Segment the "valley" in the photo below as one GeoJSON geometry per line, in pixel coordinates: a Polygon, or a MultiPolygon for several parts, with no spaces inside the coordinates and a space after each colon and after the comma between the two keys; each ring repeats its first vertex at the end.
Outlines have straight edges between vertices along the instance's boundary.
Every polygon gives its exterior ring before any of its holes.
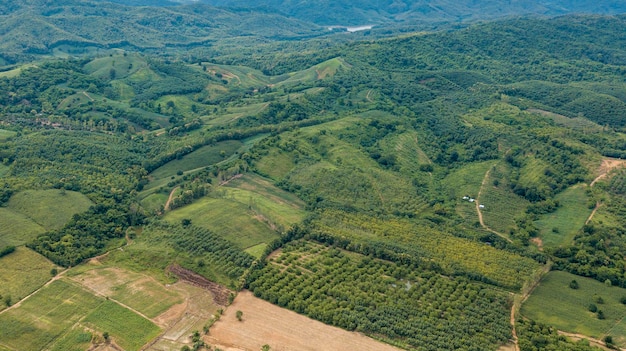
{"type": "MultiPolygon", "coordinates": [[[[83,32],[84,38],[65,38],[59,26],[34,26],[13,40],[0,41],[4,58],[0,86],[0,351],[73,350],[340,350],[344,349],[377,350],[585,350],[626,347],[626,262],[623,254],[626,250],[626,105],[625,16],[575,15],[548,18],[522,17],[472,24],[455,30],[364,36],[374,28],[337,40],[293,18],[267,37],[241,29],[264,21],[264,27],[276,26],[277,14],[221,8],[207,17],[204,5],[132,3],[124,26],[118,3],[95,9],[89,1],[76,0],[67,6],[52,5],[38,15],[50,22],[73,13],[110,11],[108,21],[122,33],[83,32]],[[85,41],[85,51],[66,48],[66,55],[49,54],[62,44],[38,45],[32,28],[48,28],[66,46],[85,41]],[[86,40],[87,35],[111,41],[106,45],[86,40]],[[156,28],[173,29],[165,40],[156,28]],[[118,45],[118,37],[136,40],[118,45]],[[30,49],[17,50],[16,41],[30,49]],[[192,29],[203,25],[206,34],[192,29]]],[[[0,15],[16,14],[4,4],[0,15]]]]}

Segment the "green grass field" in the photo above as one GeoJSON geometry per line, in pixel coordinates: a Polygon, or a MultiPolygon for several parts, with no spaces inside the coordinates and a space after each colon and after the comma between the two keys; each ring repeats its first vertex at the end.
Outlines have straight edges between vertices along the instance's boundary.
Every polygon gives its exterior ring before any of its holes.
{"type": "Polygon", "coordinates": [[[240,202],[228,195],[230,191],[226,189],[225,198],[212,198],[206,197],[198,200],[191,204],[175,210],[166,214],[164,218],[168,221],[175,223],[179,223],[184,218],[190,219],[194,225],[206,228],[218,234],[236,245],[240,248],[245,249],[263,243],[268,243],[279,236],[264,220],[261,216],[251,210],[248,205],[240,202]]]}
{"type": "Polygon", "coordinates": [[[608,334],[612,336],[617,345],[622,347],[626,347],[626,327],[622,319],[626,316],[626,306],[620,303],[620,299],[626,296],[626,290],[618,287],[609,287],[602,283],[595,280],[574,275],[565,272],[555,271],[546,275],[532,294],[522,307],[521,312],[522,316],[553,326],[560,330],[587,335],[599,339],[608,334]],[[606,318],[602,320],[598,319],[596,314],[589,311],[588,306],[593,303],[604,312],[606,318]],[[572,289],[568,286],[573,279],[579,283],[579,289],[572,289]],[[605,302],[601,304],[596,301],[598,295],[605,302]]]}
{"type": "Polygon", "coordinates": [[[265,156],[261,159],[256,162],[255,166],[259,172],[275,180],[280,180],[290,171],[296,166],[291,156],[281,150],[272,149],[269,154],[265,156]]]}
{"type": "Polygon", "coordinates": [[[26,351],[38,351],[46,349],[52,342],[79,321],[90,312],[102,304],[104,300],[97,298],[82,289],[62,280],[57,280],[22,303],[19,307],[0,314],[0,339],[2,343],[15,350],[26,351]]]}
{"type": "Polygon", "coordinates": [[[227,124],[245,116],[249,116],[258,114],[262,111],[267,107],[269,103],[265,102],[260,102],[258,103],[250,103],[243,106],[237,106],[229,107],[223,111],[220,111],[219,113],[206,116],[202,117],[203,122],[210,126],[215,126],[227,124]]]}
{"type": "Polygon", "coordinates": [[[503,234],[508,234],[509,230],[516,227],[515,218],[524,214],[526,209],[531,203],[522,197],[515,194],[511,191],[507,180],[509,176],[510,172],[509,166],[503,162],[499,162],[492,169],[482,191],[480,199],[480,203],[486,206],[482,213],[485,224],[491,228],[503,234]],[[493,185],[496,180],[498,185],[493,185]]]}
{"type": "Polygon", "coordinates": [[[22,245],[30,241],[39,235],[45,232],[44,228],[29,218],[22,214],[5,207],[0,207],[0,223],[3,223],[0,227],[0,247],[8,246],[10,245],[17,246],[22,245]]]}
{"type": "Polygon", "coordinates": [[[451,199],[455,199],[457,202],[456,210],[459,215],[467,221],[471,223],[478,221],[478,217],[475,203],[461,199],[465,196],[476,199],[480,190],[483,179],[487,171],[494,164],[491,160],[486,162],[473,163],[466,166],[447,176],[443,181],[443,188],[448,193],[444,194],[451,199]]]}
{"type": "Polygon", "coordinates": [[[586,194],[584,184],[568,188],[554,198],[559,201],[560,206],[555,212],[541,216],[541,219],[535,222],[540,231],[540,235],[543,241],[543,246],[555,246],[569,244],[577,233],[584,225],[592,210],[587,207],[588,198],[586,194]]]}
{"type": "MultiPolygon", "coordinates": [[[[42,256],[27,248],[23,247],[18,247],[15,252],[0,258],[0,288],[0,296],[11,296],[12,302],[14,303],[36,290],[51,279],[51,269],[56,266],[42,256]]],[[[5,308],[4,301],[0,300],[0,308],[5,308]]]]}
{"type": "Polygon", "coordinates": [[[0,141],[6,141],[7,139],[12,137],[16,135],[17,133],[13,131],[8,130],[0,129],[0,141]]]}
{"type": "Polygon", "coordinates": [[[93,203],[84,195],[77,192],[52,189],[50,190],[28,190],[22,191],[12,196],[7,205],[8,209],[21,213],[48,230],[61,228],[71,219],[74,214],[86,211],[93,203]]]}
{"type": "Polygon", "coordinates": [[[185,172],[204,167],[220,162],[237,151],[243,145],[240,141],[230,140],[211,145],[205,146],[185,156],[179,160],[174,160],[158,168],[151,173],[150,176],[156,179],[161,179],[175,176],[178,171],[182,171],[185,172]]]}
{"type": "Polygon", "coordinates": [[[168,194],[160,193],[153,193],[141,200],[141,204],[143,208],[150,212],[153,212],[158,210],[165,205],[168,199],[168,194]]]}
{"type": "Polygon", "coordinates": [[[127,351],[138,350],[145,344],[159,334],[160,330],[154,323],[111,301],[104,301],[81,322],[103,333],[108,332],[112,340],[127,351]]]}
{"type": "Polygon", "coordinates": [[[307,213],[304,211],[305,203],[294,195],[276,187],[267,180],[261,177],[253,175],[247,175],[229,183],[226,196],[242,204],[247,205],[256,213],[264,217],[273,224],[282,226],[286,228],[301,221],[307,213]]]}

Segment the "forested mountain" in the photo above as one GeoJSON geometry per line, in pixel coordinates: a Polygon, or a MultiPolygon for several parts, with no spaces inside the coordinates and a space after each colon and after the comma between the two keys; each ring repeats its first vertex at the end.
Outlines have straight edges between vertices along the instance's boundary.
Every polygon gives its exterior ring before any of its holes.
{"type": "MultiPolygon", "coordinates": [[[[0,278],[0,350],[81,350],[113,342],[124,350],[226,348],[243,341],[219,339],[218,330],[233,320],[233,329],[253,333],[256,317],[238,302],[237,292],[247,289],[259,298],[312,319],[407,350],[494,350],[518,347],[522,350],[594,350],[593,345],[626,348],[626,172],[626,15],[570,15],[553,18],[515,18],[433,33],[417,32],[378,40],[374,35],[317,38],[329,30],[274,14],[270,4],[259,10],[147,1],[124,2],[133,6],[77,0],[59,2],[34,0],[2,5],[3,25],[16,38],[3,39],[7,54],[0,77],[0,278]],[[593,338],[593,343],[571,341],[564,332],[593,338]],[[270,21],[278,21],[276,32],[263,32],[270,21]]],[[[282,344],[291,332],[278,328],[241,349],[291,349],[282,344]]],[[[388,20],[402,11],[377,8],[388,20]]],[[[454,8],[460,13],[476,3],[456,2],[454,8]]],[[[512,2],[516,7],[530,9],[531,3],[512,2]]]]}
{"type": "Polygon", "coordinates": [[[30,0],[21,2],[3,2],[0,6],[0,30],[3,34],[0,40],[0,58],[10,63],[27,60],[43,55],[79,55],[103,49],[118,48],[133,50],[151,50],[158,53],[173,47],[180,50],[201,46],[206,47],[225,45],[231,47],[250,45],[271,40],[288,40],[318,36],[329,31],[315,25],[268,12],[226,10],[199,4],[173,7],[140,7],[88,0],[69,0],[57,1],[30,0]]]}
{"type": "Polygon", "coordinates": [[[594,1],[561,0],[557,1],[536,0],[511,1],[489,0],[485,1],[465,0],[429,0],[371,1],[331,0],[319,1],[263,0],[259,1],[241,0],[199,0],[210,5],[238,8],[268,8],[292,17],[322,25],[353,25],[376,24],[394,22],[446,22],[471,21],[508,16],[533,15],[545,15],[549,16],[577,13],[615,14],[626,11],[626,4],[620,0],[594,1]]]}

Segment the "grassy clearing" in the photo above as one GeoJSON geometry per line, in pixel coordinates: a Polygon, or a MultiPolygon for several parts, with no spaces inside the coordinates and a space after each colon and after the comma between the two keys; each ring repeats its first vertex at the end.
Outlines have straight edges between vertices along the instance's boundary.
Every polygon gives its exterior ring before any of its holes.
{"type": "Polygon", "coordinates": [[[267,247],[267,244],[263,243],[248,248],[244,250],[247,253],[259,259],[264,252],[266,247],[267,247]]]}
{"type": "Polygon", "coordinates": [[[69,329],[83,317],[103,303],[102,299],[97,298],[82,289],[62,280],[57,280],[22,303],[19,307],[0,314],[0,339],[2,343],[16,350],[27,351],[37,351],[45,349],[57,338],[69,329]]]}
{"type": "Polygon", "coordinates": [[[100,266],[98,268],[82,272],[72,278],[77,282],[99,293],[110,297],[142,313],[150,318],[153,318],[161,314],[175,304],[182,302],[182,298],[175,292],[164,287],[164,286],[148,276],[120,269],[100,266]]]}
{"type": "MultiPolygon", "coordinates": [[[[16,302],[34,291],[51,279],[51,269],[56,266],[42,256],[27,248],[23,247],[18,247],[15,252],[0,258],[0,288],[0,296],[11,296],[12,301],[16,302]]],[[[4,300],[0,304],[0,308],[4,308],[4,300]]]]}
{"type": "Polygon", "coordinates": [[[626,289],[615,287],[609,287],[602,283],[595,280],[574,275],[564,272],[555,271],[548,273],[522,307],[521,314],[525,317],[554,326],[560,330],[587,335],[599,339],[608,334],[612,335],[615,343],[622,347],[626,346],[626,327],[622,320],[626,315],[626,306],[620,303],[620,299],[626,296],[626,289]],[[597,308],[603,311],[606,318],[602,320],[597,318],[597,314],[589,311],[590,304],[595,304],[597,308]],[[572,289],[568,286],[572,280],[577,280],[579,289],[572,289]],[[602,298],[604,303],[597,303],[597,296],[602,298]]]}
{"type": "Polygon", "coordinates": [[[245,106],[230,107],[227,109],[216,114],[209,115],[202,118],[203,122],[210,126],[215,126],[227,124],[245,116],[249,116],[258,114],[262,111],[267,107],[269,103],[265,102],[259,103],[252,103],[244,105],[245,106]]]}
{"type": "Polygon", "coordinates": [[[49,190],[28,190],[20,192],[11,197],[7,207],[12,210],[28,217],[43,227],[48,230],[61,228],[71,219],[73,215],[87,210],[93,203],[84,195],[77,192],[53,189],[49,190]]]}
{"type": "Polygon", "coordinates": [[[239,248],[244,249],[263,243],[268,243],[279,236],[264,220],[263,216],[256,213],[251,210],[248,205],[240,202],[228,194],[232,193],[232,189],[225,189],[224,198],[203,198],[191,204],[175,210],[166,214],[165,219],[173,223],[180,223],[183,218],[191,219],[193,224],[210,230],[233,243],[239,248]]]}
{"type": "Polygon", "coordinates": [[[462,196],[469,196],[476,199],[484,177],[489,168],[493,166],[494,162],[492,161],[487,161],[485,162],[481,162],[469,164],[449,175],[443,180],[443,187],[448,190],[447,195],[451,198],[462,200],[462,196]]]}
{"type": "Polygon", "coordinates": [[[111,338],[119,345],[126,350],[138,350],[146,343],[154,338],[159,334],[160,330],[157,326],[150,321],[115,303],[110,301],[104,301],[84,319],[83,323],[103,332],[108,332],[111,338]]]}
{"type": "Polygon", "coordinates": [[[278,226],[287,227],[301,221],[307,213],[304,210],[305,203],[292,194],[276,187],[266,180],[260,177],[252,175],[247,175],[244,177],[236,180],[228,184],[225,196],[249,207],[254,212],[258,215],[264,217],[271,225],[278,226]]]}
{"type": "Polygon", "coordinates": [[[169,197],[168,194],[160,193],[154,193],[149,195],[140,202],[142,207],[150,212],[154,212],[162,208],[166,203],[169,197]]]}
{"type": "Polygon", "coordinates": [[[85,71],[90,74],[99,78],[109,79],[114,78],[118,79],[126,77],[143,68],[147,67],[145,60],[138,55],[132,54],[125,55],[119,54],[97,58],[93,60],[84,66],[85,71]]]}
{"type": "Polygon", "coordinates": [[[448,192],[445,194],[451,199],[455,199],[457,203],[456,209],[457,213],[467,221],[472,222],[478,222],[475,203],[461,199],[465,196],[472,198],[477,198],[479,193],[484,176],[488,169],[493,166],[493,161],[486,161],[488,162],[473,163],[466,166],[447,176],[443,181],[443,189],[448,192]]]}
{"type": "Polygon", "coordinates": [[[259,160],[255,164],[256,169],[261,173],[275,180],[279,180],[285,177],[296,165],[290,155],[280,150],[271,149],[270,153],[259,160]]]}
{"type": "Polygon", "coordinates": [[[16,246],[22,245],[30,241],[39,235],[45,232],[44,228],[26,216],[4,207],[0,207],[0,228],[0,247],[3,247],[11,245],[16,246]]]}
{"type": "Polygon", "coordinates": [[[509,230],[516,227],[515,218],[524,214],[526,209],[531,203],[525,199],[513,193],[510,189],[508,181],[510,173],[510,168],[506,163],[500,162],[493,167],[482,191],[480,199],[480,203],[486,206],[482,213],[485,224],[491,228],[501,233],[508,233],[509,230]]]}
{"type": "Polygon", "coordinates": [[[215,145],[211,145],[205,146],[185,156],[179,160],[174,160],[158,168],[151,173],[150,176],[156,179],[162,179],[174,176],[180,171],[184,172],[211,165],[219,162],[236,152],[236,151],[244,145],[240,141],[230,140],[228,141],[220,142],[215,145]]]}
{"type": "Polygon", "coordinates": [[[16,135],[17,133],[13,131],[8,130],[0,129],[0,141],[5,141],[10,138],[16,135]]]}
{"type": "Polygon", "coordinates": [[[567,189],[554,198],[560,203],[560,206],[555,212],[541,216],[541,219],[535,222],[540,231],[544,246],[556,246],[570,243],[578,232],[584,225],[586,220],[592,212],[587,203],[588,201],[584,185],[577,185],[567,189]]]}

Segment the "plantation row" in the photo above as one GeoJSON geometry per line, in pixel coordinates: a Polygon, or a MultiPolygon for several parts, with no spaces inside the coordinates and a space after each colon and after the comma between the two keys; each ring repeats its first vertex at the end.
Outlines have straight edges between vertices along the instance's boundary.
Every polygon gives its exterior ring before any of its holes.
{"type": "Polygon", "coordinates": [[[178,251],[186,253],[190,257],[196,259],[194,270],[202,272],[207,269],[210,269],[235,280],[242,276],[246,268],[250,267],[254,259],[254,257],[240,250],[233,244],[214,233],[206,229],[192,225],[182,226],[159,221],[152,224],[145,229],[149,231],[159,231],[164,234],[163,238],[178,251]]]}
{"type": "Polygon", "coordinates": [[[420,226],[408,220],[396,219],[381,220],[366,216],[345,213],[337,211],[326,211],[312,222],[311,236],[319,241],[333,244],[354,251],[400,262],[415,262],[426,264],[444,274],[463,276],[513,290],[519,289],[525,280],[539,267],[536,261],[519,255],[495,248],[488,244],[454,236],[443,231],[424,226],[420,226]],[[396,258],[381,256],[375,252],[380,249],[383,256],[385,250],[393,252],[396,258]]]}
{"type": "Polygon", "coordinates": [[[305,241],[295,241],[286,245],[278,256],[272,258],[266,266],[253,272],[249,278],[249,287],[256,296],[329,324],[383,338],[390,343],[416,350],[478,350],[495,349],[511,336],[508,318],[508,305],[507,294],[463,278],[449,278],[420,267],[415,268],[376,259],[305,241]]]}

